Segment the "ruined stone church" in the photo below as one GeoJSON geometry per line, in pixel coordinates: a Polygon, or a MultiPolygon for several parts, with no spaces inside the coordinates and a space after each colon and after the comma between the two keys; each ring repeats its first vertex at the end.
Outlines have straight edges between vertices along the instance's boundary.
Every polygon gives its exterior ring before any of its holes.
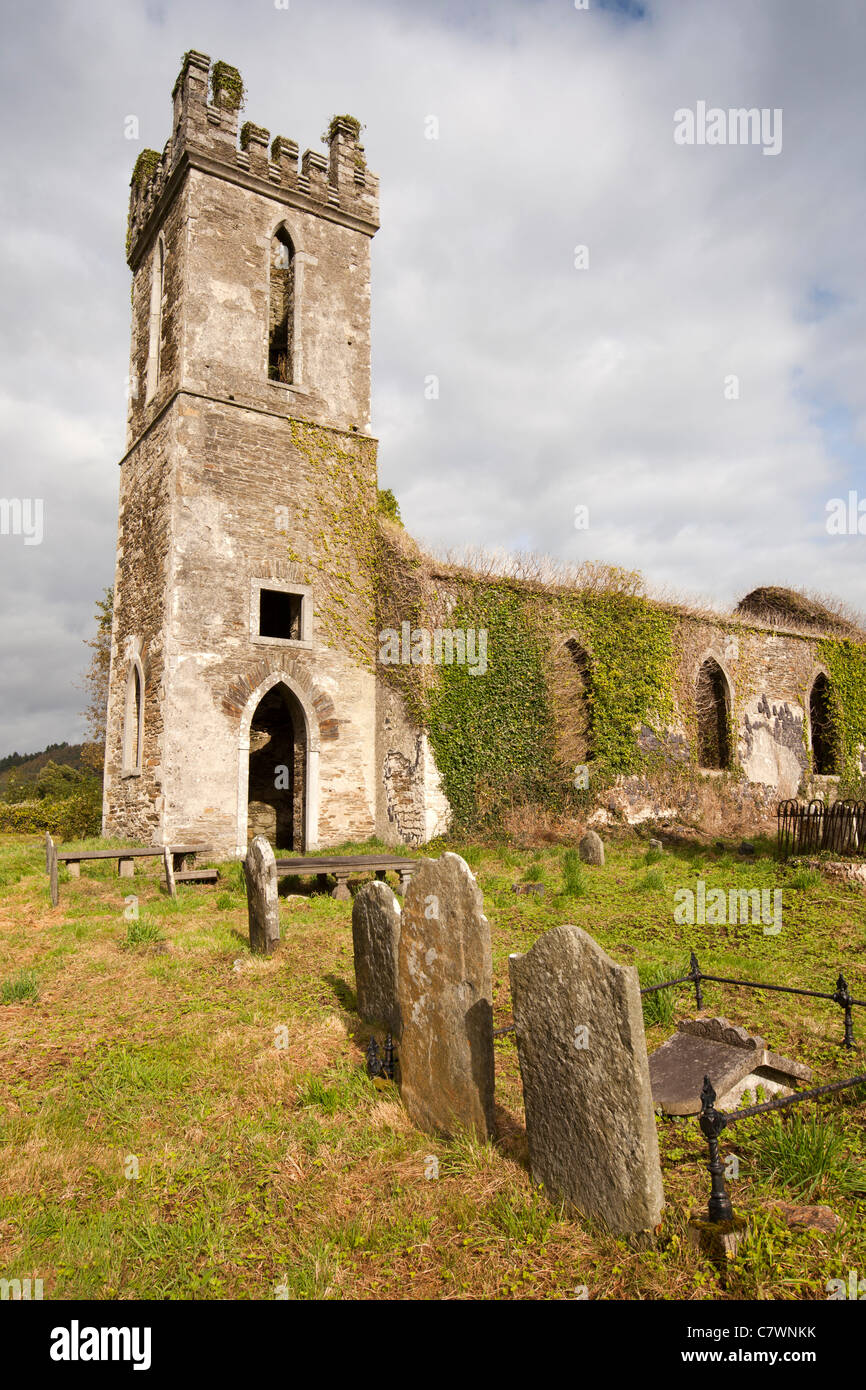
{"type": "MultiPolygon", "coordinates": [[[[378,227],[378,181],[368,167],[357,120],[335,116],[327,133],[328,153],[299,152],[295,142],[238,119],[244,91],[237,70],[193,50],[185,55],[173,94],[173,128],[163,151],[141,154],[132,177],[127,254],[133,275],[130,389],[126,451],[120,462],[119,517],[102,831],[151,843],[209,842],[219,855],[243,854],[253,833],[265,833],[281,847],[300,853],[377,835],[392,843],[422,843],[447,829],[451,810],[428,733],[375,662],[380,621],[365,531],[355,544],[352,518],[375,517],[379,498],[370,412],[370,243],[378,227]]],[[[636,726],[634,735],[713,770],[735,767],[762,804],[840,772],[826,727],[831,676],[812,635],[752,621],[746,609],[735,624],[682,615],[681,680],[703,711],[695,728],[684,707],[665,730],[636,726]]],[[[556,639],[575,672],[574,700],[591,699],[594,652],[572,631],[556,639]]],[[[640,779],[625,780],[618,792],[632,819],[642,818],[640,779]]]]}

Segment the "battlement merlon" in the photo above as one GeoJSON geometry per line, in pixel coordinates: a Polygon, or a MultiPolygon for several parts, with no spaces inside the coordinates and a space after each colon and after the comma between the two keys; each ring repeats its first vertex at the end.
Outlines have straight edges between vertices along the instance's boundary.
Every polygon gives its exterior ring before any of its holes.
{"type": "Polygon", "coordinates": [[[223,62],[211,63],[209,56],[192,50],[186,53],[172,94],[174,105],[172,134],[161,155],[151,150],[141,152],[131,179],[127,260],[133,270],[148,247],[165,208],[188,167],[196,167],[264,193],[280,202],[344,223],[373,236],[379,225],[379,178],[368,169],[360,135],[360,123],[351,116],[334,116],[327,133],[329,156],[307,149],[298,168],[298,145],[293,141],[277,135],[268,150],[269,131],[248,121],[239,129],[239,116],[245,93],[239,70],[223,62]]]}

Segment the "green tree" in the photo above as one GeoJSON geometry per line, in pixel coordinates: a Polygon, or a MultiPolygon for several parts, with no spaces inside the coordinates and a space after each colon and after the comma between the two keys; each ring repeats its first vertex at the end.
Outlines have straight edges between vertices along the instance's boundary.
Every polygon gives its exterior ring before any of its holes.
{"type": "Polygon", "coordinates": [[[82,714],[86,720],[88,737],[83,746],[81,761],[83,766],[101,775],[104,763],[114,594],[112,586],[104,590],[104,597],[97,600],[95,616],[96,632],[94,638],[84,640],[92,653],[89,666],[85,674],[83,687],[88,697],[88,703],[82,714]]]}

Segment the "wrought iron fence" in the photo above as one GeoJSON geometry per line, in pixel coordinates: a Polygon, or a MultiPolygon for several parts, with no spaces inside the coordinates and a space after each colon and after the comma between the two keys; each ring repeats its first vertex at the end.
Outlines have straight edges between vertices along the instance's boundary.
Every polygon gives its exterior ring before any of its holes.
{"type": "Polygon", "coordinates": [[[809,1100],[816,1099],[861,1085],[866,1085],[866,1072],[846,1079],[763,1103],[730,1112],[716,1110],[715,1103],[717,1097],[709,1076],[705,1076],[701,1096],[700,1128],[708,1142],[709,1157],[708,1168],[711,1179],[711,1193],[708,1204],[707,1214],[710,1222],[728,1222],[734,1219],[733,1207],[724,1182],[724,1170],[719,1151],[719,1137],[723,1129],[745,1119],[781,1109],[809,1100]]]}
{"type": "Polygon", "coordinates": [[[793,799],[779,802],[777,809],[777,852],[781,861],[795,855],[816,854],[825,850],[841,856],[866,857],[866,801],[840,800],[828,806],[823,800],[813,800],[804,805],[793,799]]]}
{"type": "MultiPolygon", "coordinates": [[[[701,1099],[700,1127],[708,1143],[711,1193],[708,1205],[708,1218],[712,1223],[732,1221],[734,1217],[731,1201],[724,1184],[724,1172],[719,1153],[718,1140],[723,1129],[739,1121],[861,1085],[866,1085],[866,1072],[846,1079],[757,1105],[731,1112],[715,1110],[716,1093],[709,1077],[705,1076],[701,1099]]],[[[866,1007],[866,1000],[853,998],[844,977],[840,972],[833,993],[714,975],[702,971],[693,950],[690,955],[688,973],[663,982],[642,987],[640,991],[642,997],[686,982],[694,987],[696,1008],[701,1011],[704,1006],[702,983],[710,982],[785,993],[830,1001],[843,1009],[844,1017],[842,1046],[848,1050],[855,1047],[852,1011],[854,1007],[866,1007]]],[[[515,1031],[514,1024],[494,1029],[494,1037],[507,1035],[515,1031]]]]}
{"type": "Polygon", "coordinates": [[[704,1008],[702,982],[706,981],[822,999],[835,1003],[844,1010],[844,1034],[842,1044],[848,1050],[855,1046],[852,1007],[866,1007],[866,1001],[852,997],[845,977],[840,973],[837,978],[835,991],[831,993],[763,982],[756,982],[729,977],[719,977],[702,971],[693,950],[690,955],[689,973],[664,982],[641,988],[641,995],[649,994],[683,983],[694,984],[696,1009],[700,1010],[704,1008]]]}

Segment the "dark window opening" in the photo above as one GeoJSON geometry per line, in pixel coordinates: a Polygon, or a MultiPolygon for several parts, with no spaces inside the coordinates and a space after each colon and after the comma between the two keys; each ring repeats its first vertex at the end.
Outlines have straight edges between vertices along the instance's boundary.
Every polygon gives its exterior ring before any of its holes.
{"type": "Polygon", "coordinates": [[[816,775],[835,775],[838,771],[838,746],[833,712],[831,688],[827,677],[822,673],[817,676],[811,691],[809,706],[810,716],[813,771],[816,775]]]}
{"type": "Polygon", "coordinates": [[[133,666],[127,690],[124,733],[123,758],[124,770],[128,772],[136,772],[141,770],[142,710],[142,686],[140,673],[137,666],[133,666]]]}
{"type": "Polygon", "coordinates": [[[293,382],[294,278],[294,248],[286,232],[281,228],[271,240],[269,314],[269,344],[268,375],[271,380],[287,383],[293,382]]]}
{"type": "Polygon", "coordinates": [[[573,715],[583,748],[583,753],[586,758],[591,758],[593,741],[593,696],[591,668],[589,655],[573,637],[565,644],[571,658],[575,682],[573,715]]]}
{"type": "Polygon", "coordinates": [[[699,673],[696,690],[699,765],[705,769],[724,769],[730,766],[729,712],[727,685],[723,672],[717,663],[710,658],[704,662],[699,673]]]}
{"type": "Polygon", "coordinates": [[[260,594],[259,634],[264,637],[300,641],[302,636],[302,595],[262,588],[260,594]]]}

